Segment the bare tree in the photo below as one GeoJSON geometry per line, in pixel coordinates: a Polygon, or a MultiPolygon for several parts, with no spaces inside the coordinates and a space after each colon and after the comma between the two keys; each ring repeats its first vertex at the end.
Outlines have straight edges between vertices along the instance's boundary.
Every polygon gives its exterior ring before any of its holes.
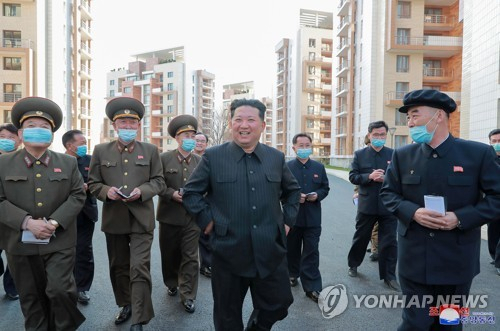
{"type": "Polygon", "coordinates": [[[213,116],[213,126],[210,132],[210,140],[212,145],[218,145],[223,143],[228,140],[229,132],[229,126],[230,114],[229,109],[225,108],[226,107],[222,107],[214,111],[213,116]]]}

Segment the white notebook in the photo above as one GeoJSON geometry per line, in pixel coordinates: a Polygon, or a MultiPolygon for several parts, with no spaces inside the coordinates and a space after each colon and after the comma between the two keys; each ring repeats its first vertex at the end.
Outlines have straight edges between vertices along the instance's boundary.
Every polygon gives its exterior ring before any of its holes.
{"type": "Polygon", "coordinates": [[[443,196],[425,195],[424,194],[424,198],[425,208],[439,213],[443,216],[445,216],[446,212],[445,200],[443,196]]]}
{"type": "Polygon", "coordinates": [[[22,241],[23,243],[32,244],[48,244],[50,240],[50,238],[44,239],[39,239],[35,238],[35,237],[31,231],[27,230],[23,230],[22,237],[22,241]]]}

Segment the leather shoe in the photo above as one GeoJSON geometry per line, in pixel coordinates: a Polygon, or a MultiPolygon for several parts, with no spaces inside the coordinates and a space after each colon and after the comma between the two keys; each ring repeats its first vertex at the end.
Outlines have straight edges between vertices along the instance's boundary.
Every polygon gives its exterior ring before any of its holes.
{"type": "Polygon", "coordinates": [[[209,278],[211,277],[211,268],[209,267],[202,267],[200,270],[200,274],[201,274],[209,278]]]}
{"type": "Polygon", "coordinates": [[[19,295],[14,293],[6,293],[6,298],[12,301],[18,300],[19,299],[19,295]]]}
{"type": "Polygon", "coordinates": [[[84,304],[88,304],[89,300],[90,300],[90,296],[88,295],[86,291],[82,291],[78,293],[78,296],[77,301],[80,303],[84,304]]]}
{"type": "Polygon", "coordinates": [[[357,277],[358,275],[357,271],[357,267],[349,267],[348,274],[349,276],[353,277],[357,277]]]}
{"type": "Polygon", "coordinates": [[[131,305],[125,305],[120,311],[118,315],[116,316],[115,320],[115,324],[117,325],[121,324],[130,318],[132,312],[131,305]]]}
{"type": "Polygon", "coordinates": [[[497,273],[500,277],[500,268],[496,268],[497,273]]]}
{"type": "Polygon", "coordinates": [[[371,261],[378,261],[378,253],[371,253],[369,257],[371,261]]]}
{"type": "Polygon", "coordinates": [[[317,303],[318,301],[318,300],[320,293],[317,291],[308,291],[307,293],[306,291],[306,296],[310,298],[313,301],[317,303]]]}
{"type": "Polygon", "coordinates": [[[293,277],[290,277],[290,286],[293,287],[297,286],[298,285],[298,281],[297,278],[293,277]]]}
{"type": "Polygon", "coordinates": [[[130,330],[131,331],[142,331],[143,329],[142,324],[138,323],[139,324],[135,324],[131,325],[130,330]]]}
{"type": "Polygon", "coordinates": [[[174,288],[169,288],[168,291],[168,295],[171,296],[176,296],[178,292],[178,291],[177,287],[172,287],[174,288]]]}
{"type": "Polygon", "coordinates": [[[195,309],[195,305],[193,300],[189,299],[188,299],[183,302],[184,309],[189,313],[194,313],[195,309]]]}
{"type": "Polygon", "coordinates": [[[393,280],[384,280],[384,282],[387,286],[388,287],[393,290],[398,292],[402,292],[401,291],[400,287],[396,280],[392,279],[393,280]]]}

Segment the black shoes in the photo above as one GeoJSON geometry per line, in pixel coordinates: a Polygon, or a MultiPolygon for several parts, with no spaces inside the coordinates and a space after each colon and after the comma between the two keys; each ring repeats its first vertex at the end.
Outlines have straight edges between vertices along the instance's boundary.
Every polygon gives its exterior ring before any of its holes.
{"type": "Polygon", "coordinates": [[[394,280],[384,280],[384,282],[388,288],[389,288],[397,292],[401,292],[400,286],[399,285],[397,281],[393,279],[394,280]]]}
{"type": "Polygon", "coordinates": [[[90,300],[90,296],[88,295],[86,291],[82,291],[78,293],[78,296],[77,301],[80,303],[84,304],[88,304],[89,300],[90,300]]]}
{"type": "Polygon", "coordinates": [[[200,268],[200,274],[201,274],[209,278],[210,278],[212,273],[211,272],[211,268],[209,267],[204,267],[200,268]]]}
{"type": "Polygon", "coordinates": [[[19,299],[19,295],[14,293],[6,293],[5,295],[8,300],[14,301],[19,299]]]}
{"type": "MultiPolygon", "coordinates": [[[[118,325],[123,323],[131,317],[132,310],[130,304],[123,307],[122,308],[119,313],[115,318],[115,324],[118,325]]],[[[142,330],[142,325],[141,328],[142,330]]]]}
{"type": "Polygon", "coordinates": [[[297,286],[298,282],[297,278],[293,277],[290,277],[290,286],[293,287],[297,286]]]}
{"type": "Polygon", "coordinates": [[[353,277],[357,277],[358,275],[357,271],[357,267],[349,267],[348,274],[349,276],[353,277]]]}
{"type": "Polygon", "coordinates": [[[369,256],[370,260],[373,261],[378,261],[378,253],[371,253],[369,256]]]}
{"type": "Polygon", "coordinates": [[[320,293],[317,291],[308,291],[307,293],[306,291],[306,296],[310,298],[313,301],[317,303],[318,301],[318,300],[320,293]]]}
{"type": "Polygon", "coordinates": [[[500,268],[496,268],[497,273],[500,277],[500,268]]]}
{"type": "Polygon", "coordinates": [[[139,324],[135,324],[131,325],[130,330],[131,331],[142,331],[143,329],[142,324],[138,323],[139,324]]]}
{"type": "Polygon", "coordinates": [[[176,296],[178,292],[178,291],[177,287],[172,287],[174,288],[169,288],[168,291],[168,295],[171,296],[176,296]]]}
{"type": "Polygon", "coordinates": [[[189,299],[187,299],[182,303],[184,307],[185,311],[187,311],[189,313],[194,313],[195,309],[195,305],[193,300],[189,299]]]}

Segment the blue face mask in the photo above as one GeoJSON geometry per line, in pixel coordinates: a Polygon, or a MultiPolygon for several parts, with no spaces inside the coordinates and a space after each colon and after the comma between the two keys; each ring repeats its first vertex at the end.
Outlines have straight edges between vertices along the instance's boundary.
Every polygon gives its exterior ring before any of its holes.
{"type": "Polygon", "coordinates": [[[129,129],[119,129],[118,132],[118,136],[121,141],[127,144],[131,142],[136,138],[137,134],[137,130],[129,129]]]}
{"type": "Polygon", "coordinates": [[[500,152],[500,143],[497,143],[493,145],[494,149],[496,152],[500,152]]]}
{"type": "Polygon", "coordinates": [[[15,148],[15,143],[13,140],[9,139],[1,138],[0,141],[0,150],[6,152],[12,152],[15,148]]]}
{"type": "Polygon", "coordinates": [[[185,151],[187,152],[191,152],[195,147],[196,145],[196,141],[193,139],[189,139],[189,138],[187,139],[183,139],[181,148],[185,151]]]}
{"type": "Polygon", "coordinates": [[[378,148],[384,146],[386,142],[386,139],[372,139],[371,141],[371,145],[375,147],[376,148],[378,148]]]}
{"type": "Polygon", "coordinates": [[[296,153],[298,158],[303,159],[307,159],[312,153],[312,149],[310,148],[306,148],[302,149],[297,149],[297,151],[296,153]]]}
{"type": "Polygon", "coordinates": [[[438,113],[437,111],[432,118],[424,125],[420,126],[415,126],[411,128],[410,129],[410,135],[413,141],[417,143],[429,143],[432,139],[437,128],[437,123],[436,126],[432,132],[428,132],[426,127],[434,118],[438,113]]]}
{"type": "Polygon", "coordinates": [[[48,129],[42,128],[27,128],[23,129],[23,142],[31,143],[35,143],[50,144],[52,140],[52,131],[48,129]]]}
{"type": "Polygon", "coordinates": [[[80,157],[82,157],[86,155],[87,153],[87,146],[85,145],[80,145],[82,146],[78,146],[76,151],[76,155],[80,157]]]}

